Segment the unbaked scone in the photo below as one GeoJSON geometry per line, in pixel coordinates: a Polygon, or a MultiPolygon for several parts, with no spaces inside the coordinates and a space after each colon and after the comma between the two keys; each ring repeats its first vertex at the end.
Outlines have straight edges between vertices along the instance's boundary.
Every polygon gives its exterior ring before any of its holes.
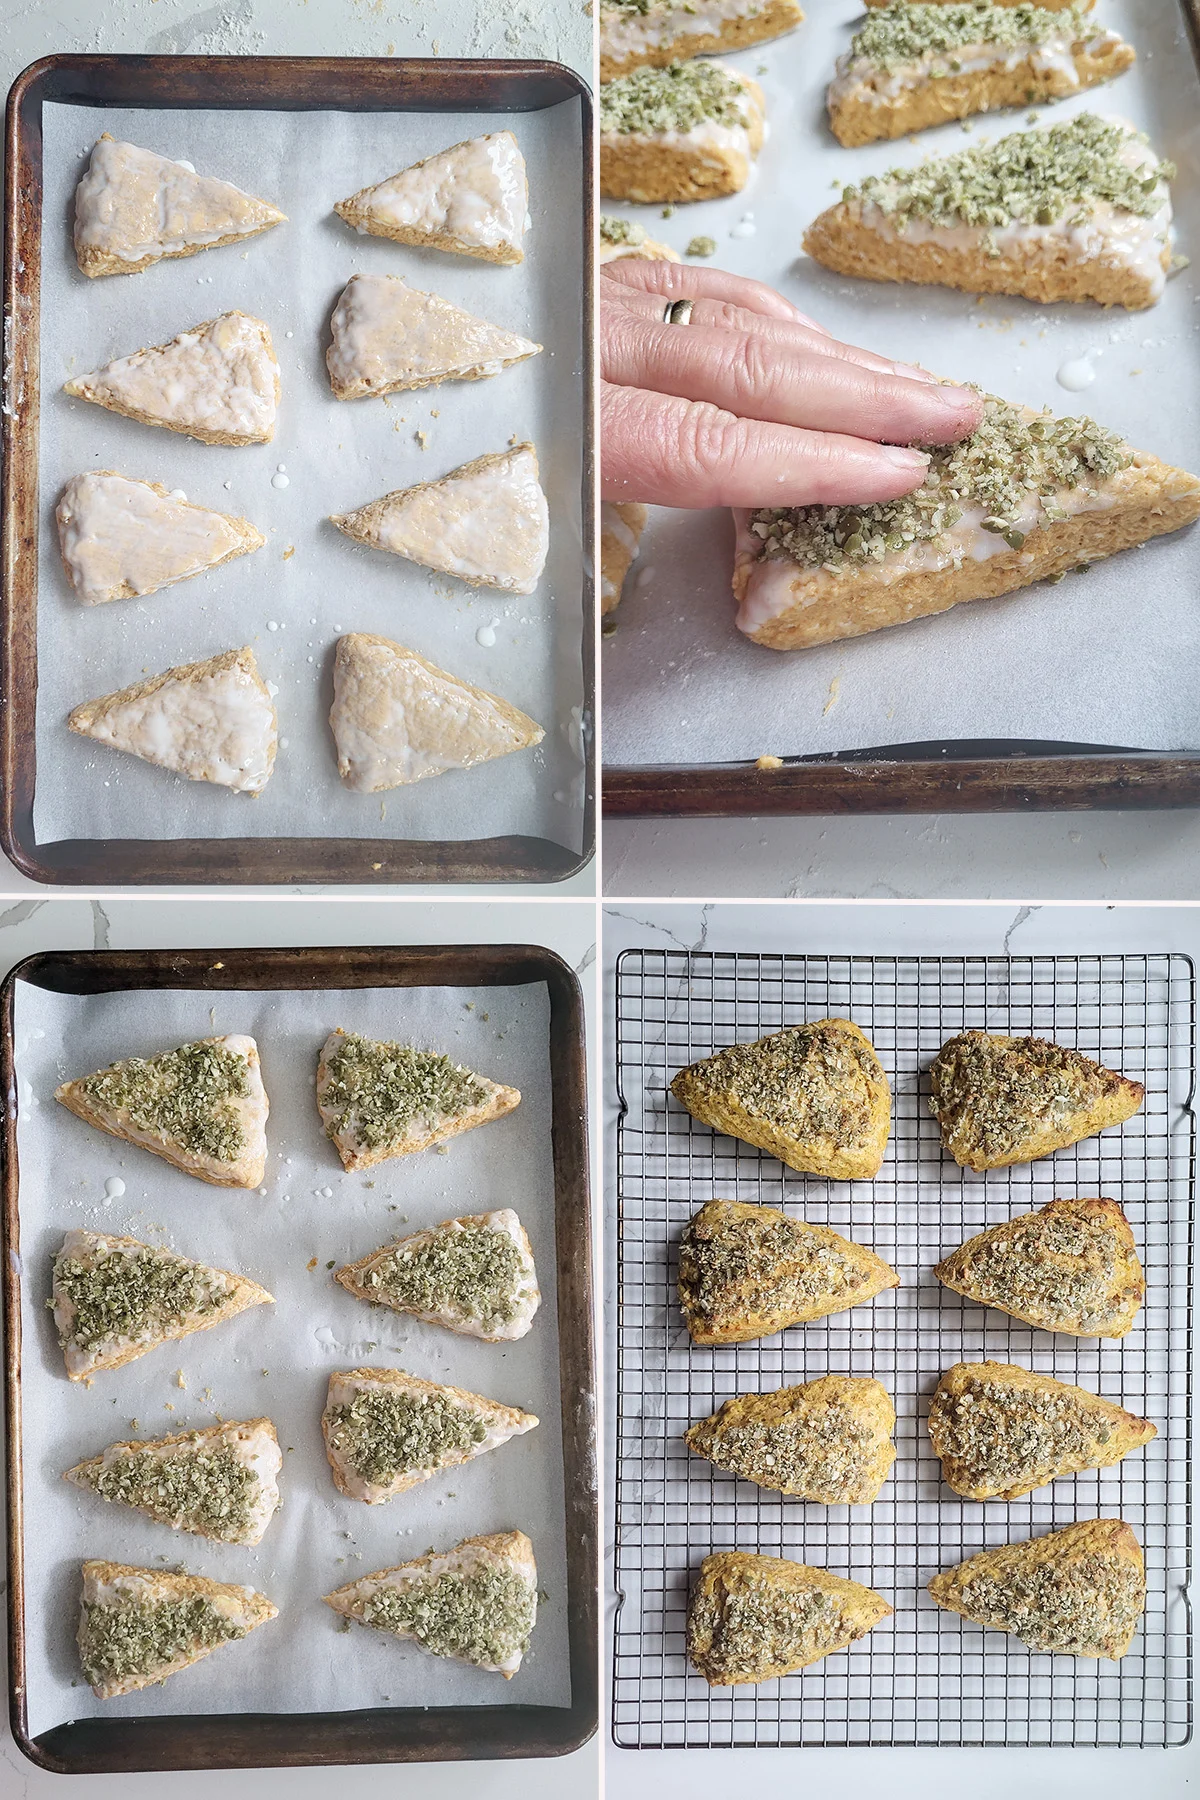
{"type": "Polygon", "coordinates": [[[722,1470],[773,1491],[825,1505],[865,1505],[875,1501],[897,1455],[891,1438],[897,1417],[889,1395],[878,1380],[833,1374],[775,1392],[740,1395],[727,1400],[715,1415],[692,1426],[684,1435],[689,1448],[722,1470]]]}
{"type": "Polygon", "coordinates": [[[259,1544],[280,1503],[277,1479],[283,1461],[274,1425],[266,1417],[244,1422],[230,1421],[162,1438],[118,1442],[64,1472],[64,1478],[77,1487],[136,1510],[170,1528],[222,1542],[251,1546],[259,1544]]]}
{"type": "Polygon", "coordinates": [[[600,79],[604,83],[644,65],[662,66],[700,56],[741,50],[788,32],[805,19],[797,0],[601,0],[599,34],[600,79]]]}
{"type": "Polygon", "coordinates": [[[629,258],[643,260],[680,262],[681,258],[673,248],[649,237],[642,225],[628,218],[602,214],[599,220],[597,260],[601,265],[611,261],[629,258]]]}
{"type": "Polygon", "coordinates": [[[451,1219],[383,1247],[336,1271],[334,1279],[354,1297],[398,1311],[463,1335],[490,1342],[513,1341],[527,1335],[541,1299],[530,1242],[515,1211],[506,1209],[451,1219]]]}
{"type": "Polygon", "coordinates": [[[537,1416],[460,1388],[426,1381],[398,1369],[363,1368],[330,1375],[321,1428],[334,1483],[342,1494],[370,1505],[384,1503],[444,1470],[461,1465],[537,1427],[537,1416]]]}
{"type": "Polygon", "coordinates": [[[447,380],[480,380],[538,353],[542,345],[492,325],[437,295],[410,287],[401,276],[360,274],[353,275],[337,300],[331,322],[332,342],[325,356],[335,398],[345,400],[431,386],[447,380]]]}
{"type": "Polygon", "coordinates": [[[233,310],[187,330],[165,344],[141,350],[65,383],[63,391],[144,424],[159,426],[210,444],[236,447],[272,441],[280,392],[279,370],[268,327],[261,319],[233,310]]]}
{"type": "Polygon", "coordinates": [[[523,238],[528,225],[528,188],[525,164],[513,132],[500,131],[461,142],[335,204],[335,211],[349,224],[361,232],[409,244],[443,250],[505,264],[519,264],[523,259],[523,238]]]}
{"type": "Polygon", "coordinates": [[[83,1673],[98,1698],[113,1699],[161,1682],[276,1617],[279,1609],[268,1599],[247,1586],[222,1583],[202,1577],[90,1559],[82,1564],[81,1608],[77,1639],[83,1673]]]}
{"type": "Polygon", "coordinates": [[[80,270],[89,277],[135,273],[163,259],[190,256],[199,251],[237,242],[287,220],[279,209],[223,180],[198,174],[190,165],[113,138],[104,132],[94,146],[88,168],[76,187],[74,244],[80,270]]]}
{"type": "Polygon", "coordinates": [[[823,1569],[772,1556],[730,1550],[706,1556],[690,1600],[687,1627],[687,1658],[711,1686],[730,1686],[762,1682],[794,1672],[848,1647],[894,1610],[875,1591],[823,1569]]]}
{"type": "Polygon", "coordinates": [[[372,1040],[337,1027],[327,1038],[319,1056],[315,1096],[322,1124],[347,1170],[361,1169],[397,1156],[414,1153],[505,1116],[520,1104],[520,1092],[456,1063],[444,1054],[401,1043],[372,1040]]]}
{"type": "Polygon", "coordinates": [[[600,97],[600,192],[607,197],[646,203],[704,200],[736,193],[743,188],[766,135],[763,93],[753,80],[720,64],[701,60],[673,63],[664,68],[642,67],[603,86],[600,97]]]}
{"type": "Polygon", "coordinates": [[[85,605],[147,595],[262,547],[266,540],[248,520],[194,505],[159,483],[129,478],[109,469],[79,474],[67,482],[56,509],[60,551],[66,574],[78,599],[85,605]]]}
{"type": "Polygon", "coordinates": [[[637,555],[641,536],[648,518],[648,509],[640,503],[602,501],[600,513],[600,546],[601,612],[603,616],[615,610],[620,601],[626,574],[637,555]]]}
{"type": "Polygon", "coordinates": [[[1039,1329],[1090,1338],[1121,1338],[1129,1332],[1145,1298],[1145,1283],[1129,1223],[1117,1202],[1102,1197],[1052,1201],[1037,1212],[1022,1214],[987,1229],[968,1240],[935,1267],[935,1275],[946,1286],[981,1305],[995,1308],[1039,1329]]]}

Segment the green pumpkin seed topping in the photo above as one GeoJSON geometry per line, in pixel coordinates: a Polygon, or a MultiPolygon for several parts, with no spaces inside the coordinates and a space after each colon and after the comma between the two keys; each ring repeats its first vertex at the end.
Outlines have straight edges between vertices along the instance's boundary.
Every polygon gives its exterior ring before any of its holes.
{"type": "Polygon", "coordinates": [[[502,1666],[526,1651],[535,1620],[535,1594],[529,1583],[508,1565],[487,1564],[468,1573],[449,1572],[400,1586],[383,1585],[364,1603],[363,1622],[377,1628],[412,1635],[426,1650],[436,1655],[459,1658],[478,1665],[502,1666]]]}
{"type": "Polygon", "coordinates": [[[197,1595],[155,1603],[120,1599],[116,1604],[84,1603],[79,1639],[81,1661],[85,1678],[93,1686],[134,1676],[153,1674],[181,1658],[248,1635],[244,1626],[226,1617],[208,1598],[197,1595]]]}
{"type": "Polygon", "coordinates": [[[132,1450],[87,1473],[88,1484],[105,1500],[122,1502],[179,1528],[234,1542],[246,1531],[258,1482],[253,1470],[241,1461],[228,1444],[217,1447],[178,1448],[171,1454],[155,1455],[148,1450],[132,1450]]]}
{"type": "Polygon", "coordinates": [[[626,134],[685,133],[708,122],[733,128],[746,125],[748,102],[745,87],[718,63],[698,60],[660,68],[643,67],[601,86],[600,125],[601,132],[626,134]]]}
{"type": "Polygon", "coordinates": [[[328,1409],[330,1447],[338,1452],[355,1472],[375,1486],[388,1486],[398,1475],[436,1469],[449,1455],[469,1455],[487,1437],[487,1425],[474,1409],[456,1403],[445,1394],[364,1389],[349,1403],[328,1409]]]}
{"type": "Polygon", "coordinates": [[[373,1041],[353,1033],[340,1036],[326,1060],[327,1081],[321,1092],[321,1106],[328,1115],[326,1129],[329,1137],[348,1131],[364,1149],[378,1149],[401,1140],[414,1121],[449,1117],[484,1104],[489,1090],[473,1072],[453,1063],[448,1056],[396,1043],[373,1041]]]}
{"type": "Polygon", "coordinates": [[[603,243],[636,247],[641,246],[646,240],[647,235],[643,226],[635,221],[617,216],[601,214],[599,220],[599,234],[603,243]]]}
{"type": "Polygon", "coordinates": [[[848,59],[853,63],[864,61],[887,73],[931,57],[947,56],[947,62],[935,68],[933,74],[959,74],[963,66],[952,58],[955,51],[985,45],[1007,50],[1041,47],[1055,41],[1085,42],[1104,34],[1081,3],[1057,11],[1031,4],[1008,6],[977,0],[962,4],[913,6],[905,0],[873,11],[852,39],[848,59]]]}
{"type": "Polygon", "coordinates": [[[70,1302],[75,1312],[64,1341],[87,1351],[110,1339],[137,1338],[146,1333],[178,1323],[183,1317],[213,1311],[228,1298],[228,1283],[222,1274],[166,1252],[140,1245],[133,1248],[116,1247],[99,1251],[85,1260],[59,1254],[54,1267],[55,1290],[70,1302]]]}
{"type": "Polygon", "coordinates": [[[644,16],[649,12],[653,0],[602,0],[602,12],[609,11],[626,14],[636,14],[644,16]]]}
{"type": "Polygon", "coordinates": [[[487,1328],[508,1325],[516,1315],[519,1289],[528,1271],[525,1256],[508,1232],[472,1224],[432,1233],[425,1241],[402,1243],[365,1273],[363,1290],[368,1298],[397,1302],[407,1310],[423,1313],[449,1313],[474,1317],[487,1328]]]}
{"type": "Polygon", "coordinates": [[[238,1111],[230,1102],[249,1097],[249,1067],[246,1057],[215,1041],[200,1041],[152,1058],[130,1058],[81,1081],[78,1086],[100,1110],[126,1113],[134,1127],[170,1138],[194,1154],[230,1163],[243,1153],[246,1138],[238,1111]]]}

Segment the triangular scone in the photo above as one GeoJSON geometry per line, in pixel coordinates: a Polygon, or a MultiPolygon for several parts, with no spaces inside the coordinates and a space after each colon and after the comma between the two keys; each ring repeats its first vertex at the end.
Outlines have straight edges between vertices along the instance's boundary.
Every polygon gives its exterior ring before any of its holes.
{"type": "Polygon", "coordinates": [[[933,283],[967,292],[1021,295],[1037,303],[1093,301],[1140,311],[1160,299],[1172,261],[1170,181],[1175,165],[1159,160],[1143,135],[1123,122],[1084,112],[1065,124],[1025,131],[940,160],[865,178],[811,224],[802,242],[809,257],[838,273],[882,281],[933,283]]]}
{"type": "Polygon", "coordinates": [[[706,1556],[690,1600],[687,1627],[687,1655],[692,1665],[712,1687],[759,1683],[793,1672],[849,1647],[894,1610],[875,1591],[822,1569],[774,1556],[731,1551],[706,1556]]]}
{"type": "Polygon", "coordinates": [[[79,474],[67,483],[56,510],[61,555],[69,581],[78,599],[85,605],[147,595],[263,546],[265,539],[249,521],[186,502],[160,483],[128,478],[111,470],[79,474]]]}
{"type": "Polygon", "coordinates": [[[1082,1520],[1047,1535],[985,1551],[932,1579],[927,1588],[938,1605],[975,1623],[1011,1633],[1036,1652],[1119,1660],[1128,1650],[1145,1608],[1145,1561],[1134,1530],[1119,1518],[1082,1520]]]}
{"type": "Polygon", "coordinates": [[[1155,1425],[1084,1389],[1019,1366],[990,1362],[956,1364],[942,1376],[931,1401],[928,1424],[933,1453],[943,1462],[943,1477],[953,1491],[971,1500],[1014,1500],[1061,1476],[1117,1464],[1131,1451],[1150,1442],[1158,1434],[1155,1425]]]}
{"type": "Polygon", "coordinates": [[[348,514],[332,516],[332,522],[348,536],[440,572],[454,575],[473,586],[484,586],[518,594],[533,594],[542,573],[549,547],[548,511],[533,444],[523,443],[502,452],[486,454],[438,479],[391,493],[348,514]]]}
{"type": "Polygon", "coordinates": [[[335,1485],[345,1496],[373,1505],[389,1500],[444,1470],[467,1462],[538,1426],[536,1416],[457,1387],[428,1382],[398,1369],[362,1368],[331,1374],[321,1428],[335,1485]]]}
{"type": "Polygon", "coordinates": [[[977,1172],[1036,1160],[1130,1118],[1141,1109],[1146,1094],[1143,1084],[1101,1066],[1073,1049],[1034,1037],[1021,1038],[970,1029],[945,1042],[930,1068],[930,1108],[939,1123],[944,1147],[958,1164],[977,1172]]]}
{"type": "Polygon", "coordinates": [[[355,1297],[486,1342],[515,1341],[528,1333],[541,1298],[530,1243],[515,1211],[500,1209],[489,1213],[458,1217],[395,1242],[335,1271],[335,1280],[355,1297]]]}
{"type": "Polygon", "coordinates": [[[796,0],[601,0],[599,42],[600,81],[606,83],[643,65],[660,66],[701,56],[740,50],[786,33],[804,20],[804,14],[796,0]]]}
{"type": "Polygon", "coordinates": [[[694,1343],[702,1345],[732,1344],[766,1336],[856,1306],[901,1283],[896,1271],[871,1252],[828,1229],[762,1205],[712,1199],[689,1221],[680,1243],[678,1286],[685,1324],[694,1343]]]}
{"type": "Polygon", "coordinates": [[[334,668],[334,698],[330,718],[341,779],[352,791],[370,793],[409,784],[453,770],[470,767],[541,743],[545,733],[537,723],[508,702],[449,673],[402,645],[375,634],[351,633],[338,640],[334,668]]]}
{"type": "Polygon", "coordinates": [[[596,261],[602,265],[611,261],[625,259],[680,262],[679,253],[669,246],[648,237],[643,226],[628,217],[602,214],[599,219],[596,261]]]}
{"type": "Polygon", "coordinates": [[[902,136],[974,114],[1063,98],[1119,76],[1136,62],[1136,51],[1115,32],[1088,18],[1082,9],[1065,13],[1039,5],[1023,6],[1019,14],[1005,4],[977,4],[932,10],[928,5],[897,4],[871,14],[855,33],[848,50],[838,60],[835,77],[826,94],[830,125],[839,142],[849,147],[902,136]]]}
{"type": "Polygon", "coordinates": [[[103,134],[94,146],[88,168],[76,189],[74,241],[79,268],[89,277],[135,273],[162,259],[189,256],[202,250],[241,241],[287,219],[278,208],[222,180],[199,174],[189,165],[103,134]]]}
{"type": "Polygon", "coordinates": [[[273,1296],[253,1281],[229,1271],[212,1268],[161,1247],[150,1246],[132,1238],[75,1229],[68,1232],[55,1259],[51,1303],[68,1376],[73,1381],[86,1380],[100,1370],[121,1367],[164,1344],[213,1327],[253,1306],[273,1302],[273,1296]]]}
{"type": "Polygon", "coordinates": [[[1053,1201],[1037,1212],[1018,1215],[969,1239],[935,1267],[935,1275],[946,1286],[981,1305],[995,1308],[1040,1329],[1091,1338],[1123,1337],[1129,1331],[1145,1298],[1145,1283],[1128,1221],[1117,1203],[1104,1197],[1053,1201]]]}
{"type": "Polygon", "coordinates": [[[648,510],[642,503],[601,501],[600,514],[601,613],[606,615],[614,610],[620,602],[624,582],[630,566],[637,555],[641,536],[648,518],[648,510]]]}
{"type": "Polygon", "coordinates": [[[267,1102],[256,1041],[250,1036],[233,1034],[196,1041],[151,1057],[126,1059],[88,1076],[64,1083],[55,1091],[55,1098],[88,1124],[150,1151],[182,1170],[216,1186],[258,1188],[265,1173],[267,1102]]]}
{"type": "Polygon", "coordinates": [[[341,1616],[414,1641],[427,1652],[511,1677],[518,1671],[536,1622],[537,1574],[532,1544],[524,1532],[510,1531],[467,1539],[447,1551],[432,1551],[412,1561],[368,1575],[324,1597],[325,1603],[341,1616]]]}
{"type": "Polygon", "coordinates": [[[827,1375],[804,1384],[768,1393],[739,1395],[726,1401],[715,1415],[692,1426],[684,1436],[690,1449],[720,1469],[771,1490],[826,1505],[864,1505],[875,1501],[896,1457],[892,1437],[897,1416],[885,1388],[874,1379],[827,1375]]]}
{"type": "Polygon", "coordinates": [[[528,189],[525,164],[513,132],[503,131],[463,141],[335,204],[335,211],[356,230],[404,243],[476,257],[496,263],[519,264],[523,259],[523,239],[528,220],[528,189]]]}
{"type": "Polygon", "coordinates": [[[436,295],[410,287],[400,276],[355,274],[337,301],[331,320],[332,342],[325,356],[335,398],[346,400],[435,385],[447,380],[480,380],[540,352],[539,344],[491,324],[436,295]]]}
{"type": "Polygon", "coordinates": [[[202,662],[178,667],[74,708],[67,721],[71,730],[196,781],[202,780],[252,794],[260,793],[271,776],[277,747],[277,719],[270,693],[259,673],[252,647],[223,652],[202,662]]]}
{"type": "Polygon", "coordinates": [[[280,392],[280,377],[269,330],[263,321],[239,311],[231,311],[183,332],[165,344],[140,350],[63,384],[65,392],[147,425],[159,426],[212,445],[239,446],[272,441],[280,392]]]}
{"type": "Polygon", "coordinates": [[[644,203],[699,201],[736,193],[746,185],[765,136],[765,101],[757,83],[739,71],[713,61],[675,62],[664,68],[640,67],[602,87],[600,97],[600,192],[606,197],[644,203]]]}
{"type": "Polygon", "coordinates": [[[222,1542],[251,1546],[259,1544],[280,1503],[277,1481],[282,1459],[274,1425],[267,1418],[244,1422],[227,1422],[163,1438],[117,1442],[107,1447],[104,1452],[65,1471],[64,1479],[107,1500],[129,1506],[172,1528],[222,1542]]]}
{"type": "Polygon", "coordinates": [[[278,1608],[263,1595],[246,1586],[223,1583],[201,1577],[90,1559],[82,1565],[83,1581],[78,1643],[83,1673],[98,1698],[112,1699],[161,1682],[277,1616],[278,1608]]]}
{"type": "Polygon", "coordinates": [[[752,1042],[733,1045],[676,1073],[670,1092],[697,1120],[768,1152],[796,1170],[840,1180],[874,1178],[881,1166],[890,1128],[890,1093],[887,1078],[870,1043],[856,1025],[843,1019],[829,1018],[789,1028],[752,1042]]]}
{"type": "MultiPolygon", "coordinates": [[[[1095,0],[1037,0],[1044,10],[1058,11],[1077,5],[1081,11],[1090,11],[1095,5],[1095,0]]],[[[962,5],[964,0],[904,0],[908,4],[947,4],[962,5]]],[[[896,0],[864,0],[864,4],[869,8],[873,8],[896,4],[896,0]]],[[[999,4],[1012,7],[1028,5],[1029,0],[998,0],[999,4]]]]}
{"type": "Polygon", "coordinates": [[[800,649],[862,635],[945,611],[961,602],[997,597],[1061,575],[1189,524],[1200,516],[1200,479],[1135,449],[1088,418],[1056,418],[985,395],[984,418],[973,436],[955,445],[934,447],[924,483],[914,494],[880,504],[738,511],[733,583],[739,629],[755,642],[776,650],[800,649]]]}
{"type": "Polygon", "coordinates": [[[410,1154],[500,1118],[519,1106],[521,1093],[454,1062],[447,1055],[400,1043],[374,1040],[336,1028],[327,1038],[319,1056],[316,1084],[316,1102],[326,1132],[347,1169],[360,1169],[393,1157],[410,1154]]]}

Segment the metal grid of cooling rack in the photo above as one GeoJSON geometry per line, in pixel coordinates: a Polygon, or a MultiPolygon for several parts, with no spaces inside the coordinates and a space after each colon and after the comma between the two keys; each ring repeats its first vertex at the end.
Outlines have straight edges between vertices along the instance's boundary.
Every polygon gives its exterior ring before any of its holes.
{"type": "Polygon", "coordinates": [[[623,952],[616,973],[618,1124],[618,1367],[613,1739],[625,1748],[826,1745],[1171,1745],[1188,1741],[1192,1716],[1190,1407],[1194,1144],[1195,971],[1184,956],[868,957],[636,950],[623,952]],[[873,1042],[893,1086],[894,1125],[883,1168],[874,1182],[835,1183],[795,1174],[764,1153],[694,1122],[666,1093],[675,1070],[728,1044],[829,1014],[853,1019],[873,1042]],[[869,1304],[759,1342],[713,1349],[691,1347],[678,1310],[676,1248],[685,1220],[712,1196],[780,1205],[870,1246],[899,1270],[903,1285],[869,1304]],[[1014,1503],[962,1501],[944,1486],[925,1431],[929,1397],[940,1373],[957,1360],[1022,1363],[1099,1392],[1157,1423],[1158,1439],[1111,1469],[1062,1479],[1014,1503]],[[967,1026],[1054,1038],[1145,1082],[1147,1102],[1135,1119],[1037,1163],[975,1176],[945,1158],[927,1103],[928,1065],[944,1040],[967,1026]],[[1042,1534],[1083,1517],[1120,1515],[1136,1529],[1147,1557],[1148,1603],[1141,1631],[1119,1664],[1033,1654],[1015,1639],[938,1610],[924,1590],[932,1575],[991,1545],[1042,1534]],[[943,1289],[931,1272],[938,1259],[984,1226],[1062,1197],[1106,1195],[1120,1200],[1132,1225],[1147,1278],[1147,1302],[1125,1340],[1088,1341],[1037,1331],[943,1289]],[[874,1375],[889,1389],[897,1409],[897,1464],[873,1507],[823,1508],[759,1489],[689,1454],[681,1433],[734,1393],[775,1390],[828,1372],[874,1375]],[[796,1675],[754,1686],[710,1689],[685,1661],[688,1588],[705,1553],[748,1548],[822,1565],[880,1590],[896,1611],[853,1647],[796,1675]]]}

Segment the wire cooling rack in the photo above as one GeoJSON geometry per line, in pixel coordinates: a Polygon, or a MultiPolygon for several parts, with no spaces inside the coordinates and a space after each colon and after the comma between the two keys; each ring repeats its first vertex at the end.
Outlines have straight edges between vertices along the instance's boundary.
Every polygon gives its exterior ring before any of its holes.
{"type": "Polygon", "coordinates": [[[631,949],[620,956],[616,978],[618,1125],[618,1382],[613,1730],[617,1745],[640,1748],[781,1745],[1172,1745],[1188,1741],[1192,1716],[1190,1405],[1196,983],[1190,959],[1175,955],[1052,956],[1031,958],[794,956],[631,949]],[[730,1043],[825,1015],[851,1017],[872,1040],[893,1086],[894,1128],[877,1180],[837,1184],[796,1174],[768,1155],[694,1122],[665,1091],[675,1070],[730,1043]],[[687,1219],[711,1196],[781,1205],[871,1247],[899,1271],[903,1285],[871,1303],[759,1342],[707,1350],[690,1346],[676,1296],[678,1238],[687,1219]],[[1157,1423],[1158,1439],[1111,1469],[1062,1479],[1014,1503],[962,1501],[944,1485],[925,1430],[929,1397],[940,1373],[956,1361],[990,1359],[1023,1364],[1097,1391],[1157,1423]],[[974,1175],[945,1158],[927,1100],[929,1063],[945,1039],[967,1026],[1054,1038],[1146,1083],[1146,1105],[1133,1120],[1034,1164],[974,1175]],[[1042,1534],[1084,1517],[1116,1515],[1133,1525],[1146,1553],[1149,1603],[1133,1648],[1119,1664],[1033,1654],[1016,1639],[938,1610],[924,1590],[931,1576],[988,1546],[1042,1534]],[[1147,1301],[1126,1339],[1091,1341],[1040,1332],[961,1298],[935,1281],[932,1265],[982,1227],[1065,1196],[1118,1198],[1134,1231],[1147,1279],[1147,1301]],[[831,1372],[876,1376],[891,1393],[898,1414],[895,1470],[873,1507],[828,1508],[789,1499],[719,1472],[688,1452],[681,1433],[734,1393],[768,1391],[831,1372]],[[853,1647],[796,1675],[754,1686],[710,1689],[685,1661],[687,1593],[705,1553],[730,1548],[757,1550],[827,1567],[881,1591],[896,1611],[853,1647]]]}

